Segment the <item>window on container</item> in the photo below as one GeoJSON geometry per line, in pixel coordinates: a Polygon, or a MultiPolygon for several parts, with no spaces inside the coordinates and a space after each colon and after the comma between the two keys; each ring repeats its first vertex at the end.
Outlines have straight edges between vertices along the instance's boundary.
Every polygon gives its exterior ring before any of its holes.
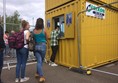
{"type": "Polygon", "coordinates": [[[61,33],[60,32],[61,37],[64,37],[65,32],[65,28],[64,15],[60,16],[58,16],[53,18],[54,24],[54,29],[58,26],[59,26],[61,33]]]}
{"type": "Polygon", "coordinates": [[[50,28],[50,20],[48,18],[47,23],[47,28],[50,28]]]}

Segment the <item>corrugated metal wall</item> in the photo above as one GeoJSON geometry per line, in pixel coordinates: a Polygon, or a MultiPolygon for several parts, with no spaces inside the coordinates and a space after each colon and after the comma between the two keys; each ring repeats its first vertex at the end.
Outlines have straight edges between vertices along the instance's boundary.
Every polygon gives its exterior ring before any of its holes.
{"type": "MultiPolygon", "coordinates": [[[[107,2],[107,4],[110,3],[118,1],[118,0],[93,0],[94,1],[100,2],[100,1],[106,4],[107,2]]],[[[110,6],[117,7],[118,9],[118,4],[114,4],[110,6]]],[[[90,1],[92,1],[90,0],[88,0],[90,1]]]]}
{"type": "MultiPolygon", "coordinates": [[[[68,2],[73,1],[82,1],[86,2],[87,1],[94,1],[106,3],[116,2],[118,0],[45,0],[46,4],[46,11],[61,5],[68,2]]],[[[115,4],[111,5],[118,8],[118,4],[115,4]]]]}
{"type": "MultiPolygon", "coordinates": [[[[81,28],[81,56],[82,54],[81,58],[82,64],[84,66],[91,67],[96,66],[100,64],[103,64],[109,61],[112,61],[117,59],[118,61],[118,11],[116,11],[106,8],[106,12],[105,19],[100,19],[88,16],[85,16],[85,13],[80,16],[82,16],[81,20],[82,18],[81,25],[82,23],[81,28]]],[[[108,1],[110,0],[106,0],[108,1]]],[[[83,5],[85,5],[84,3],[83,5]]]]}
{"type": "MultiPolygon", "coordinates": [[[[76,31],[76,32],[72,33],[74,34],[74,38],[67,38],[65,37],[59,40],[59,50],[57,56],[56,62],[60,64],[65,66],[69,66],[78,67],[79,62],[78,61],[78,45],[77,40],[78,36],[77,38],[77,30],[74,29],[76,29],[75,25],[75,21],[74,21],[73,25],[72,30],[68,33],[67,29],[69,28],[65,25],[65,34],[68,35],[73,32],[70,32],[73,30],[76,31]]],[[[72,12],[72,10],[75,15],[73,15],[73,18],[75,18],[75,16],[77,13],[78,2],[75,1],[70,3],[55,9],[50,11],[46,13],[46,20],[50,19],[51,21],[51,27],[47,29],[49,33],[49,36],[54,27],[53,26],[53,17],[61,15],[64,15],[65,17],[63,18],[65,18],[67,13],[72,12]]],[[[48,49],[47,56],[52,55],[50,54],[52,53],[48,54],[49,50],[48,49]]],[[[73,19],[75,20],[77,19],[73,19]]],[[[65,20],[66,22],[66,19],[65,20]]]]}
{"type": "Polygon", "coordinates": [[[45,0],[46,2],[46,10],[48,10],[56,7],[61,5],[70,1],[74,1],[72,0],[45,0]]]}
{"type": "MultiPolygon", "coordinates": [[[[99,19],[94,17],[86,16],[86,14],[84,13],[80,15],[79,20],[79,27],[81,38],[80,37],[81,52],[81,56],[80,60],[81,60],[83,66],[89,67],[93,67],[101,65],[110,61],[118,60],[118,12],[114,10],[108,8],[104,8],[106,9],[106,12],[105,19],[99,19]]],[[[50,19],[51,27],[47,29],[49,33],[53,30],[53,17],[61,15],[65,14],[64,15],[65,17],[66,18],[66,14],[70,12],[73,12],[74,14],[73,18],[75,18],[75,22],[73,25],[74,33],[72,32],[74,34],[74,38],[70,38],[66,37],[60,40],[59,41],[59,50],[56,61],[57,62],[62,65],[71,67],[79,67],[78,43],[78,34],[79,34],[76,27],[76,17],[78,12],[86,9],[86,1],[89,1],[87,0],[77,0],[75,1],[62,6],[46,12],[46,20],[50,19]]],[[[49,3],[50,0],[46,0],[46,2],[48,2],[48,5],[45,7],[49,7],[49,10],[52,6],[53,8],[56,0],[51,0],[51,1],[50,6],[49,3]]],[[[51,49],[47,51],[47,56],[50,56],[51,54],[51,49]]],[[[68,31],[68,27],[65,24],[65,33],[68,34],[67,29],[68,31]]],[[[62,1],[64,3],[62,0],[58,0],[58,1],[62,1]]],[[[94,4],[97,4],[93,2],[91,2],[94,4]]],[[[111,0],[109,1],[113,1],[115,0],[111,0]]],[[[97,5],[99,5],[98,2],[97,5]]],[[[110,0],[105,0],[108,1],[110,0]]],[[[47,9],[48,11],[48,8],[46,8],[47,9]]],[[[71,34],[71,29],[70,32],[71,34]]],[[[70,0],[66,0],[68,1],[70,0]]],[[[65,21],[67,20],[65,19],[65,21]]]]}

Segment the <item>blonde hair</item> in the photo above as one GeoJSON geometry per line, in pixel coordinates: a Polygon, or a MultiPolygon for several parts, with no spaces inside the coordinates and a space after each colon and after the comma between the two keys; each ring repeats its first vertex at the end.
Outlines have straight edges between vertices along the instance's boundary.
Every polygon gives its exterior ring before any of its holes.
{"type": "Polygon", "coordinates": [[[22,28],[25,29],[28,23],[26,20],[23,20],[22,23],[22,28]]]}

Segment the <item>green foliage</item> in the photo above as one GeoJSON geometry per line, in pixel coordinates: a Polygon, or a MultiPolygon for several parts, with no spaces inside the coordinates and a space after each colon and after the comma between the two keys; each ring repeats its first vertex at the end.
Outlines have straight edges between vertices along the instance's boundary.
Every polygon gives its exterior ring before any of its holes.
{"type": "Polygon", "coordinates": [[[10,30],[13,30],[17,32],[17,30],[18,32],[20,27],[21,21],[20,17],[19,19],[20,15],[18,11],[15,11],[13,15],[9,16],[6,15],[6,24],[7,22],[6,26],[6,30],[10,32],[12,31],[10,30]]]}

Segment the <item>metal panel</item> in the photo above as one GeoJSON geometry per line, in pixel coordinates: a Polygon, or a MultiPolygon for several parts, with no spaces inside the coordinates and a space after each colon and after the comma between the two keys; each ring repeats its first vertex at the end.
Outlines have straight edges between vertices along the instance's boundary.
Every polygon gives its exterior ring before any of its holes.
{"type": "MultiPolygon", "coordinates": [[[[118,0],[93,0],[99,2],[108,3],[106,4],[110,3],[118,1],[118,0]]],[[[111,5],[118,8],[118,4],[115,4],[111,5]]]]}
{"type": "MultiPolygon", "coordinates": [[[[65,66],[69,66],[78,67],[78,47],[77,43],[78,45],[77,40],[77,29],[75,33],[74,29],[75,31],[75,16],[73,15],[73,21],[74,19],[72,26],[69,27],[67,26],[64,27],[66,28],[65,35],[66,33],[65,38],[59,40],[59,51],[57,55],[56,62],[60,64],[65,66]],[[70,38],[75,37],[72,39],[70,38]],[[67,31],[68,30],[70,31],[67,31]]],[[[58,16],[63,15],[66,17],[66,13],[67,14],[71,12],[73,13],[71,14],[77,14],[77,12],[78,2],[75,1],[60,7],[52,10],[48,12],[46,12],[46,20],[51,19],[51,21],[54,17],[58,16]]],[[[51,33],[51,29],[52,31],[54,27],[53,24],[53,20],[51,23],[51,27],[47,29],[49,34],[51,33]]],[[[48,53],[49,51],[48,49],[47,53],[47,57],[48,56],[52,55],[48,53]]],[[[66,19],[65,20],[66,22],[66,19]]],[[[50,50],[51,52],[51,49],[50,50]]]]}
{"type": "Polygon", "coordinates": [[[106,3],[116,2],[118,0],[98,0],[106,3]]]}
{"type": "Polygon", "coordinates": [[[48,10],[56,7],[61,5],[70,1],[75,1],[73,0],[45,0],[46,2],[46,10],[48,10]]]}
{"type": "MultiPolygon", "coordinates": [[[[118,22],[118,12],[114,10],[105,7],[106,11],[106,14],[105,19],[99,19],[94,17],[86,16],[86,15],[84,12],[79,18],[79,24],[80,24],[78,28],[80,29],[81,38],[80,43],[81,41],[81,56],[80,60],[81,60],[83,66],[90,67],[96,67],[104,64],[110,61],[113,61],[118,60],[118,22]]],[[[59,40],[59,50],[58,54],[56,58],[56,62],[62,65],[72,67],[79,67],[79,63],[78,46],[78,34],[77,28],[73,27],[75,30],[74,34],[75,38],[73,39],[66,39],[66,38],[59,40]]],[[[46,12],[46,20],[51,19],[51,27],[48,29],[49,35],[52,30],[53,26],[53,20],[52,22],[53,17],[60,15],[65,14],[72,11],[75,15],[75,24],[72,26],[76,26],[76,19],[77,13],[81,11],[87,9],[85,8],[86,4],[86,0],[79,0],[72,2],[54,9],[46,12]]],[[[51,0],[53,2],[49,3],[47,4],[51,4],[45,7],[49,7],[45,9],[56,7],[53,5],[57,4],[56,5],[58,4],[54,2],[57,0],[51,0]]],[[[97,2],[97,4],[93,2],[93,4],[99,5],[97,2]]],[[[64,4],[63,0],[59,0],[57,1],[62,1],[64,4]]],[[[46,56],[50,56],[52,54],[49,54],[46,56]]],[[[46,52],[49,53],[51,50],[51,48],[50,51],[46,52]]],[[[111,2],[114,0],[110,0],[111,2]]],[[[58,3],[62,4],[61,2],[58,3]]],[[[46,1],[50,1],[50,0],[48,0],[46,1]]],[[[108,0],[107,0],[105,1],[110,1],[108,0]]],[[[67,1],[69,0],[65,0],[67,1]]],[[[71,34],[71,31],[70,32],[71,34]]]]}
{"type": "Polygon", "coordinates": [[[91,67],[96,66],[100,64],[103,64],[107,62],[116,60],[117,59],[118,61],[118,12],[110,9],[106,8],[106,14],[105,19],[99,19],[94,17],[86,16],[85,13],[80,16],[82,16],[81,20],[82,18],[81,25],[82,23],[81,30],[81,43],[82,41],[81,46],[82,44],[81,49],[82,65],[87,67],[91,67]]]}

